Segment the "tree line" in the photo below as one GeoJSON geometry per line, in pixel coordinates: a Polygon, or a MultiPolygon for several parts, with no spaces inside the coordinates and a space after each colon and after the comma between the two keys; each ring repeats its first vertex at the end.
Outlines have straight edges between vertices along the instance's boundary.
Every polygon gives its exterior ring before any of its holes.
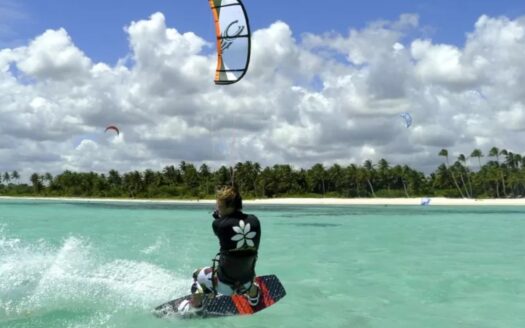
{"type": "Polygon", "coordinates": [[[307,169],[295,168],[287,163],[262,168],[260,164],[249,161],[237,163],[233,168],[222,166],[213,172],[206,163],[198,167],[183,160],[178,166],[171,165],[164,167],[161,171],[147,170],[121,173],[113,169],[106,173],[65,171],[55,176],[48,173],[33,173],[30,178],[30,184],[19,182],[20,177],[17,171],[0,174],[0,194],[16,196],[95,197],[136,198],[161,198],[196,199],[213,198],[216,188],[234,182],[245,198],[304,197],[431,197],[435,196],[473,198],[519,198],[525,195],[525,157],[493,146],[486,156],[477,148],[468,157],[461,153],[451,164],[447,149],[443,149],[437,154],[444,159],[434,172],[427,175],[406,165],[391,165],[386,159],[380,159],[377,163],[367,160],[361,165],[351,164],[347,166],[336,164],[327,167],[318,163],[307,169]],[[475,160],[477,165],[469,166],[468,158],[475,160]],[[488,159],[483,165],[481,159],[485,157],[488,159]]]}

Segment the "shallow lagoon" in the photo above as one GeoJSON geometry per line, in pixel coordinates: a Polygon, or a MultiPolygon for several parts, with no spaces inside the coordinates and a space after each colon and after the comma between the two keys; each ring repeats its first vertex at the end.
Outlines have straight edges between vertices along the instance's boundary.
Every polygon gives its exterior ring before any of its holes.
{"type": "Polygon", "coordinates": [[[261,274],[276,273],[286,287],[288,295],[276,305],[254,316],[190,321],[157,319],[149,313],[154,306],[187,293],[192,270],[210,263],[217,250],[217,242],[211,230],[211,205],[189,205],[0,200],[0,327],[65,327],[69,328],[108,327],[320,327],[520,327],[525,325],[525,207],[314,206],[246,205],[246,212],[254,213],[261,219],[263,232],[257,272],[261,274]]]}

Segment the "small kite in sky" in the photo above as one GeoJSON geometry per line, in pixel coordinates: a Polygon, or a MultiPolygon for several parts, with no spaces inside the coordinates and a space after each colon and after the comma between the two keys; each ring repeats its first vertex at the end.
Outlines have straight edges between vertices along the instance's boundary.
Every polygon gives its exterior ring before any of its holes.
{"type": "Polygon", "coordinates": [[[404,112],[399,115],[403,118],[406,128],[409,128],[412,124],[412,117],[409,112],[404,112]]]}
{"type": "Polygon", "coordinates": [[[106,132],[110,130],[114,130],[117,134],[118,136],[120,133],[119,129],[115,126],[114,125],[110,125],[106,127],[105,132],[106,132]]]}

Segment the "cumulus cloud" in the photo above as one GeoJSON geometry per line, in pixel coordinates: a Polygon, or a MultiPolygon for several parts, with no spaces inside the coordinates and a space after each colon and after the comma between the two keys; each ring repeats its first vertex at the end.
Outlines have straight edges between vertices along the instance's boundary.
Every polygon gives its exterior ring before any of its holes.
{"type": "Polygon", "coordinates": [[[62,80],[73,81],[81,77],[86,77],[92,62],[73,44],[65,29],[58,30],[48,30],[31,42],[28,47],[19,49],[19,58],[17,62],[17,66],[23,73],[40,81],[44,81],[48,79],[55,80],[62,80]]]}
{"type": "Polygon", "coordinates": [[[160,169],[183,160],[217,166],[247,160],[269,165],[285,162],[304,167],[319,162],[326,164],[373,161],[385,158],[396,164],[408,164],[428,172],[434,169],[442,160],[436,155],[441,148],[448,148],[451,156],[461,153],[469,154],[473,148],[506,147],[517,153],[524,151],[520,142],[525,124],[525,65],[522,56],[525,51],[525,18],[480,17],[467,36],[463,45],[437,44],[429,39],[408,39],[419,27],[417,15],[407,14],[394,21],[373,22],[361,30],[352,29],[346,34],[333,33],[296,36],[286,23],[279,21],[253,32],[250,70],[242,82],[229,86],[215,86],[212,81],[215,67],[214,45],[192,32],[181,33],[175,28],[167,26],[163,14],[156,13],[146,19],[131,22],[125,30],[131,50],[114,66],[90,59],[64,29],[45,31],[22,47],[0,49],[0,171],[17,170],[26,176],[32,172],[91,171],[160,169]],[[415,123],[407,130],[399,114],[406,111],[412,114],[415,123]],[[103,133],[109,123],[119,126],[122,134],[103,133]]]}

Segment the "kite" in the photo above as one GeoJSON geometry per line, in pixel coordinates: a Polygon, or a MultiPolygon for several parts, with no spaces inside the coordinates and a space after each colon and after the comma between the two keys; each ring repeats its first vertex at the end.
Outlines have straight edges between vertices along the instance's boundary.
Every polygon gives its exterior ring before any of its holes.
{"type": "Polygon", "coordinates": [[[107,132],[109,130],[114,130],[117,134],[118,136],[120,133],[119,129],[115,126],[114,125],[110,125],[106,127],[105,132],[107,132]]]}
{"type": "Polygon", "coordinates": [[[405,113],[401,113],[400,115],[404,120],[406,128],[409,128],[412,124],[412,116],[407,112],[403,112],[405,113]]]}
{"type": "Polygon", "coordinates": [[[241,80],[246,73],[249,65],[251,48],[251,35],[247,13],[244,6],[240,0],[208,0],[214,17],[217,42],[217,64],[215,78],[215,84],[222,85],[232,84],[241,80]]]}

